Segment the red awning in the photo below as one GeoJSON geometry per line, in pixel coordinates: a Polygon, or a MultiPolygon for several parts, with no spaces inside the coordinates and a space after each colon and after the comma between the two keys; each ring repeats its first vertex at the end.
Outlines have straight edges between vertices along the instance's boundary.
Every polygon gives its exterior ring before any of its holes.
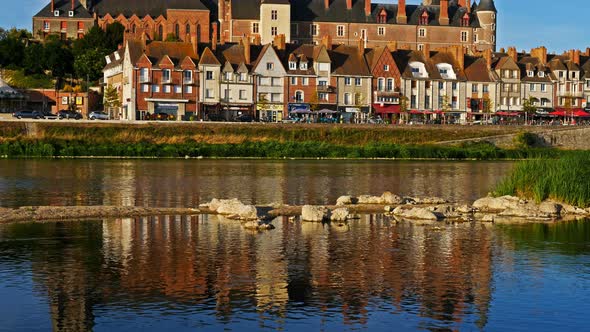
{"type": "Polygon", "coordinates": [[[590,117],[590,113],[587,112],[583,110],[577,110],[579,111],[574,111],[573,114],[574,117],[590,117]]]}
{"type": "Polygon", "coordinates": [[[386,105],[382,106],[379,104],[374,104],[373,106],[375,109],[375,113],[386,114],[397,114],[401,113],[400,106],[401,105],[386,105]]]}
{"type": "Polygon", "coordinates": [[[515,117],[521,115],[517,112],[509,112],[499,111],[501,112],[496,112],[495,115],[500,116],[515,117]]]}
{"type": "Polygon", "coordinates": [[[413,114],[422,114],[424,113],[418,110],[412,110],[408,113],[413,114]]]}
{"type": "Polygon", "coordinates": [[[559,116],[563,117],[566,116],[566,112],[564,111],[555,111],[548,114],[554,116],[559,116]]]}

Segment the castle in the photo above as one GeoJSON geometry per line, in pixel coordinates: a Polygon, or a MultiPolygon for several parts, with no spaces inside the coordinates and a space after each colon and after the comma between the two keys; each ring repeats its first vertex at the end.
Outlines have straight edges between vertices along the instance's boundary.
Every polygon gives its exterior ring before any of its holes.
{"type": "Polygon", "coordinates": [[[496,32],[497,10],[493,0],[481,0],[472,4],[467,0],[423,0],[421,5],[407,4],[405,0],[398,0],[398,4],[373,3],[369,0],[157,0],[146,1],[132,0],[127,1],[111,0],[51,0],[33,19],[33,32],[36,38],[42,39],[51,34],[56,34],[65,39],[79,38],[96,24],[103,28],[115,22],[121,23],[130,34],[144,35],[150,40],[163,40],[171,36],[186,42],[209,43],[214,40],[221,43],[241,41],[244,37],[266,44],[272,42],[277,35],[284,35],[287,43],[302,44],[319,44],[324,35],[332,36],[334,44],[357,45],[361,39],[365,47],[388,46],[395,42],[397,48],[413,50],[435,49],[453,46],[463,47],[468,54],[496,48],[496,32]]]}

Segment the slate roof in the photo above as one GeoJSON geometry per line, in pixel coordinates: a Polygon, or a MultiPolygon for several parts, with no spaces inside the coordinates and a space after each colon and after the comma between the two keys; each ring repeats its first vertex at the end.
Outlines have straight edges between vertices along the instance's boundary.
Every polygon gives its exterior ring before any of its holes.
{"type": "MultiPolygon", "coordinates": [[[[60,12],[59,17],[65,18],[69,18],[69,12],[71,9],[71,0],[55,0],[54,10],[59,10],[60,12]]],[[[92,14],[85,8],[81,4],[79,0],[75,0],[74,5],[74,18],[87,18],[89,19],[93,18],[92,14]]],[[[51,10],[51,4],[50,2],[33,17],[51,18],[56,17],[51,10]]]]}
{"type": "Polygon", "coordinates": [[[335,47],[330,54],[332,61],[332,71],[334,75],[361,76],[372,76],[371,72],[370,72],[364,57],[364,52],[359,52],[358,48],[353,46],[341,45],[335,47]]]}
{"type": "Polygon", "coordinates": [[[103,70],[108,70],[112,68],[114,68],[122,64],[123,63],[125,50],[126,49],[122,48],[108,55],[109,59],[110,59],[110,63],[106,64],[106,65],[103,70]],[[116,58],[115,54],[119,54],[119,59],[116,58]]]}
{"type": "MultiPolygon", "coordinates": [[[[361,0],[353,1],[353,5],[352,10],[347,10],[346,5],[346,0],[332,0],[328,10],[325,9],[325,4],[324,0],[291,0],[291,20],[295,22],[299,21],[306,22],[312,21],[317,22],[339,22],[362,23],[375,23],[380,12],[384,9],[387,13],[387,24],[397,24],[396,20],[398,8],[398,4],[383,4],[373,3],[371,6],[371,15],[367,17],[365,13],[364,1],[361,0]]],[[[232,15],[234,19],[247,19],[260,20],[260,15],[259,6],[262,0],[240,0],[233,2],[232,11],[232,15]]],[[[406,12],[408,19],[408,25],[418,25],[420,16],[424,9],[428,11],[430,18],[429,25],[439,25],[438,20],[440,13],[440,7],[436,5],[425,6],[421,5],[412,5],[406,5],[406,12]]],[[[467,9],[452,4],[449,9],[450,26],[461,26],[461,19],[467,11],[467,9]]],[[[472,13],[471,18],[471,27],[479,27],[479,22],[476,15],[472,13]]]]}
{"type": "Polygon", "coordinates": [[[492,11],[497,13],[497,10],[495,6],[494,0],[481,0],[476,9],[478,11],[492,11]]]}
{"type": "Polygon", "coordinates": [[[121,14],[127,17],[130,17],[135,14],[139,17],[143,17],[149,14],[153,19],[161,15],[166,16],[167,9],[209,10],[210,7],[206,6],[202,1],[198,0],[99,0],[94,2],[93,11],[102,16],[108,13],[114,16],[121,14]]]}
{"type": "Polygon", "coordinates": [[[481,57],[476,57],[466,56],[465,59],[465,70],[464,70],[467,81],[478,82],[496,82],[496,77],[493,72],[488,69],[486,59],[481,57]]]}

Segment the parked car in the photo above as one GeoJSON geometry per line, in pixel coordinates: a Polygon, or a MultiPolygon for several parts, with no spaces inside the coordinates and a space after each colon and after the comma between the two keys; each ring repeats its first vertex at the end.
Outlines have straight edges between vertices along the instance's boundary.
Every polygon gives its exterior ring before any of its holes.
{"type": "Polygon", "coordinates": [[[18,111],[14,113],[13,112],[13,117],[17,118],[18,119],[26,118],[33,119],[43,119],[44,117],[43,113],[38,111],[28,110],[21,110],[23,111],[18,111]]]}
{"type": "Polygon", "coordinates": [[[171,114],[165,113],[155,113],[150,116],[150,120],[155,121],[160,121],[175,120],[175,116],[171,114]]]}
{"type": "Polygon", "coordinates": [[[244,114],[244,115],[239,116],[235,118],[235,121],[240,122],[253,122],[254,120],[252,116],[244,114]]]}
{"type": "Polygon", "coordinates": [[[57,115],[59,120],[64,119],[73,119],[78,120],[83,118],[82,114],[74,111],[61,110],[63,111],[59,111],[57,115]]]}
{"type": "Polygon", "coordinates": [[[43,115],[44,118],[48,120],[54,120],[58,119],[58,115],[56,114],[54,114],[50,112],[44,112],[43,115]]]}
{"type": "Polygon", "coordinates": [[[110,120],[110,115],[104,112],[100,112],[96,111],[98,112],[91,112],[88,117],[91,120],[110,120]]]}

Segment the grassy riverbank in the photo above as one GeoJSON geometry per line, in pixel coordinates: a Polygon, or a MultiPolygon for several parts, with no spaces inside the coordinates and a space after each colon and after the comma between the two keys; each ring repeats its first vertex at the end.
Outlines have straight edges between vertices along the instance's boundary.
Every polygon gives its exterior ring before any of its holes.
{"type": "Polygon", "coordinates": [[[339,125],[275,124],[166,123],[150,124],[87,123],[56,121],[52,122],[0,122],[0,155],[12,158],[21,157],[166,157],[174,158],[199,157],[306,158],[392,158],[415,159],[478,159],[482,160],[499,159],[553,158],[564,153],[553,149],[532,149],[525,147],[510,149],[501,149],[489,143],[474,143],[449,146],[437,143],[520,133],[521,128],[507,126],[503,127],[487,126],[468,127],[464,126],[428,126],[418,127],[339,125]]]}
{"type": "Polygon", "coordinates": [[[517,164],[512,174],[499,185],[496,190],[496,195],[514,195],[535,200],[540,202],[546,199],[550,199],[585,208],[590,207],[590,162],[590,152],[580,152],[573,154],[569,154],[556,160],[528,160],[517,164]]]}

